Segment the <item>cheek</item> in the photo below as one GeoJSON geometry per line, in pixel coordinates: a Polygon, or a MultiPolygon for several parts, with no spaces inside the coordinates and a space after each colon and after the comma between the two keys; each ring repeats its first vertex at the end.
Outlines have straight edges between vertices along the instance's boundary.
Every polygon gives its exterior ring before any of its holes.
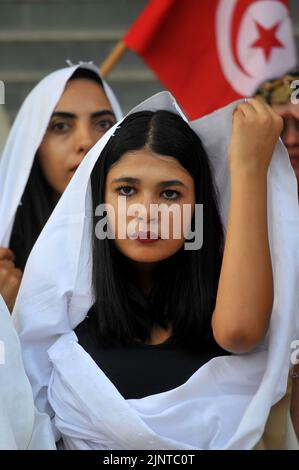
{"type": "MultiPolygon", "coordinates": [[[[163,218],[163,215],[160,220],[161,234],[165,233],[166,236],[169,230],[169,238],[175,242],[184,241],[185,236],[188,232],[191,226],[192,217],[194,213],[194,209],[195,207],[193,202],[184,201],[184,203],[176,207],[174,211],[169,211],[169,216],[166,214],[163,218]]],[[[167,236],[164,237],[167,238],[167,236]]]]}
{"type": "Polygon", "coordinates": [[[117,227],[117,223],[119,215],[119,211],[117,203],[117,199],[114,194],[110,191],[106,190],[104,194],[104,201],[107,221],[114,233],[116,233],[117,227]]]}
{"type": "Polygon", "coordinates": [[[127,198],[118,196],[119,195],[109,191],[105,191],[105,198],[107,213],[107,217],[109,222],[109,226],[113,229],[116,237],[122,237],[120,238],[128,237],[132,233],[141,228],[137,221],[135,204],[130,203],[127,198]]]}
{"type": "Polygon", "coordinates": [[[55,145],[51,140],[50,142],[46,142],[41,145],[38,151],[38,156],[41,167],[45,178],[49,184],[53,188],[60,193],[63,192],[70,179],[67,174],[64,163],[65,159],[60,144],[55,145]]]}

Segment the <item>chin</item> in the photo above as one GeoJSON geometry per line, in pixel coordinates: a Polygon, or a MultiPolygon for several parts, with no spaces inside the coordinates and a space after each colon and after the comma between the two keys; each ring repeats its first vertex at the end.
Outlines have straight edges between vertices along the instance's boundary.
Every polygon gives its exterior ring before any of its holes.
{"type": "Polygon", "coordinates": [[[123,254],[131,260],[136,262],[145,263],[157,263],[169,258],[177,252],[179,250],[173,250],[165,252],[150,252],[150,250],[137,253],[135,249],[134,251],[127,252],[123,252],[123,254]]]}
{"type": "Polygon", "coordinates": [[[173,255],[181,248],[181,244],[177,245],[167,246],[167,244],[159,244],[162,242],[153,243],[155,244],[144,246],[135,242],[123,243],[116,243],[118,250],[125,256],[131,260],[136,262],[145,263],[152,263],[159,262],[171,257],[173,255]]]}
{"type": "Polygon", "coordinates": [[[132,254],[134,253],[127,254],[129,253],[124,253],[126,257],[133,261],[141,263],[154,263],[159,262],[169,257],[169,255],[167,255],[163,256],[163,255],[152,254],[146,253],[148,254],[141,254],[137,255],[136,253],[132,254]]]}

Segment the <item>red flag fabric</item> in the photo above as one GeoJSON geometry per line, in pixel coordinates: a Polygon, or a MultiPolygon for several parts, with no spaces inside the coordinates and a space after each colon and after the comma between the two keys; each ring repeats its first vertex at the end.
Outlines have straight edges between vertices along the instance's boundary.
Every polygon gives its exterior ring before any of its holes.
{"type": "Polygon", "coordinates": [[[190,119],[195,119],[241,97],[249,97],[261,82],[268,78],[278,76],[296,65],[296,54],[289,8],[287,0],[151,0],[124,38],[126,45],[143,58],[145,62],[156,74],[167,89],[172,92],[190,119]]]}

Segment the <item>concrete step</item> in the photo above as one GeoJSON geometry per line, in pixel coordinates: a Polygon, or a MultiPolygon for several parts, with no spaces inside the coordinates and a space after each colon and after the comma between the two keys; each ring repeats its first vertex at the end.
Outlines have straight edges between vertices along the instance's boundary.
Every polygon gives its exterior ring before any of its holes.
{"type": "MultiPolygon", "coordinates": [[[[101,64],[117,43],[117,39],[113,40],[83,40],[74,38],[70,41],[35,41],[26,43],[14,41],[14,42],[0,42],[0,75],[7,70],[20,72],[21,71],[51,70],[64,66],[66,59],[70,59],[73,63],[84,60],[88,61],[92,61],[96,64],[101,64]]],[[[143,67],[143,63],[134,53],[127,51],[120,61],[118,65],[121,69],[143,67]]]]}
{"type": "Polygon", "coordinates": [[[0,44],[12,43],[23,44],[43,42],[44,43],[55,43],[63,41],[69,42],[80,41],[86,42],[87,41],[100,41],[104,42],[111,41],[116,41],[122,37],[125,31],[119,28],[114,29],[111,28],[107,29],[84,29],[68,30],[58,29],[44,30],[37,29],[28,31],[24,30],[11,29],[8,31],[2,29],[0,32],[0,44]]]}
{"type": "MultiPolygon", "coordinates": [[[[64,31],[84,28],[101,29],[118,28],[122,26],[124,30],[128,29],[134,20],[140,13],[147,3],[147,0],[41,0],[0,0],[0,30],[20,29],[31,31],[35,29],[42,30],[52,29],[56,30],[60,28],[64,31]]],[[[289,0],[289,3],[294,24],[299,24],[299,15],[298,0],[289,0]]]]}
{"type": "Polygon", "coordinates": [[[75,29],[103,29],[118,28],[121,26],[126,30],[132,23],[142,10],[147,3],[147,0],[42,0],[0,0],[0,30],[20,29],[31,31],[35,29],[41,30],[48,29],[74,30],[75,29]]]}
{"type": "MultiPolygon", "coordinates": [[[[108,78],[109,82],[133,82],[149,82],[154,81],[156,77],[150,69],[129,69],[118,71],[116,67],[110,74],[108,78]]],[[[6,83],[14,83],[16,84],[21,83],[28,84],[34,83],[39,81],[48,74],[54,70],[50,69],[49,70],[37,71],[26,71],[17,73],[14,71],[6,71],[1,74],[1,79],[6,83]]],[[[69,65],[65,63],[61,65],[66,67],[69,65]]]]}

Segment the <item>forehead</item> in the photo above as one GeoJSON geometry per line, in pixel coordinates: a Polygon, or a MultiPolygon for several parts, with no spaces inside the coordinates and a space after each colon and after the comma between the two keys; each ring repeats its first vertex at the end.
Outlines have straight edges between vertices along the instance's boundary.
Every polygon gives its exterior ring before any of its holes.
{"type": "Polygon", "coordinates": [[[67,83],[63,93],[60,98],[54,110],[55,111],[63,111],[77,113],[81,111],[86,111],[95,112],[103,109],[112,110],[111,105],[102,87],[91,80],[83,78],[85,79],[77,79],[71,80],[67,83]]]}
{"type": "Polygon", "coordinates": [[[173,175],[179,176],[182,178],[191,178],[191,176],[185,168],[180,163],[175,157],[162,155],[143,149],[137,151],[125,153],[110,169],[109,173],[111,177],[115,177],[116,175],[123,174],[134,176],[141,179],[149,178],[152,176],[158,177],[162,175],[175,176],[173,175]]]}
{"type": "Polygon", "coordinates": [[[285,104],[275,105],[272,106],[275,112],[277,112],[280,116],[285,117],[292,116],[297,119],[299,120],[299,104],[294,104],[290,102],[285,104]]]}

